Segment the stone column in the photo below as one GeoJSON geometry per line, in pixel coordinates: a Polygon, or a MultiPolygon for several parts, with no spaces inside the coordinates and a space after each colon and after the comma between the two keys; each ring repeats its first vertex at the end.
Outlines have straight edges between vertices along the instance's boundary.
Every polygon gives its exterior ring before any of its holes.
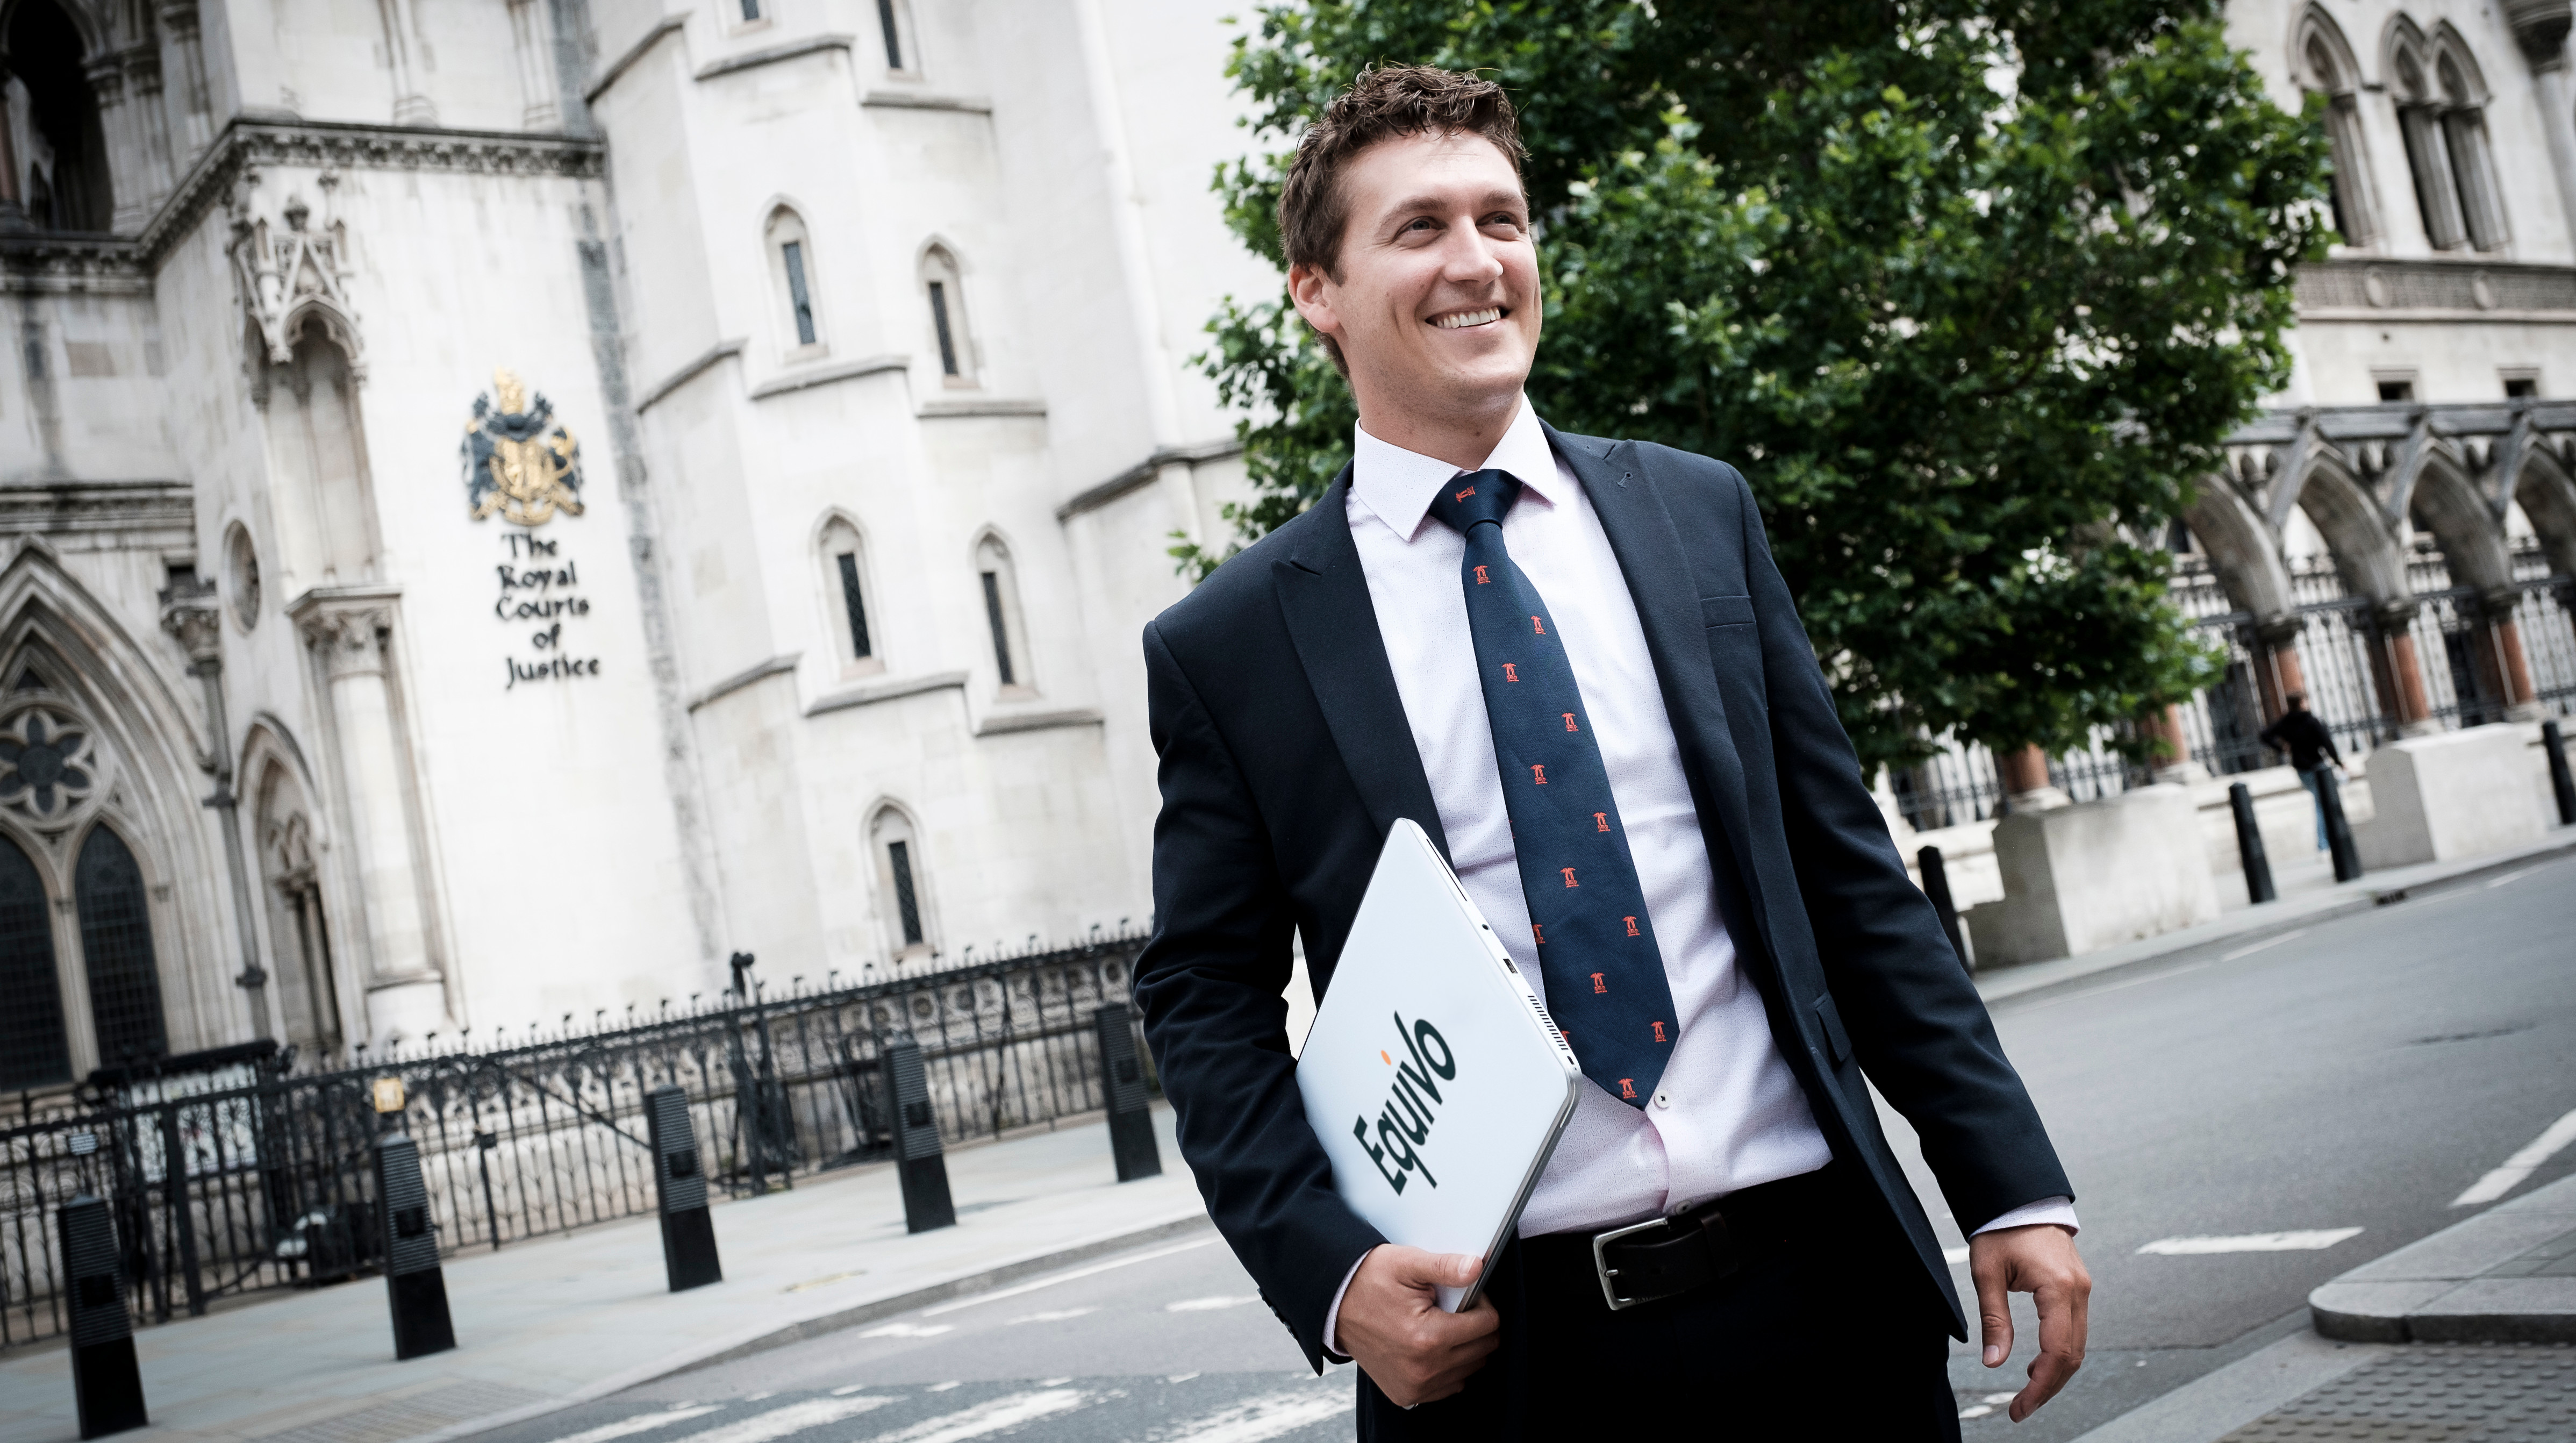
{"type": "Polygon", "coordinates": [[[2138,719],[2138,731],[2156,748],[2148,763],[2152,780],[2159,783],[2187,784],[2209,779],[2210,772],[2191,756],[2189,739],[2180,705],[2173,704],[2138,719]]]}
{"type": "Polygon", "coordinates": [[[157,11],[163,30],[180,55],[181,68],[179,83],[185,145],[182,168],[208,145],[212,138],[201,32],[196,0],[171,0],[157,11]]]}
{"type": "Polygon", "coordinates": [[[253,914],[253,899],[241,838],[228,723],[221,681],[220,628],[214,581],[175,584],[160,594],[163,628],[180,641],[191,658],[190,673],[203,682],[216,789],[202,804],[216,812],[221,828],[242,963],[234,982],[246,992],[254,1037],[274,1036],[267,994],[268,972],[260,964],[253,914]]]}
{"type": "MultiPolygon", "coordinates": [[[[20,191],[21,183],[11,127],[0,122],[0,232],[23,232],[31,229],[20,191]]],[[[0,57],[0,96],[5,96],[11,73],[4,57],[0,57]]]]}
{"type": "Polygon", "coordinates": [[[2441,731],[2439,724],[2432,719],[2429,695],[2422,678],[2412,628],[2419,606],[2411,600],[2376,607],[2372,614],[2377,636],[2373,662],[2385,713],[2395,720],[2400,736],[2423,736],[2441,731]]]}
{"type": "Polygon", "coordinates": [[[2479,629],[2477,633],[2478,657],[2482,681],[2504,702],[2508,719],[2519,722],[2537,722],[2544,712],[2539,703],[2515,613],[2522,594],[2518,588],[2504,587],[2482,593],[2478,599],[2479,629]]]}
{"type": "Polygon", "coordinates": [[[388,56],[394,80],[393,121],[399,125],[431,126],[436,124],[435,106],[419,86],[412,49],[416,31],[414,0],[379,0],[388,56]]]}
{"type": "Polygon", "coordinates": [[[510,0],[509,13],[524,104],[522,127],[532,131],[555,130],[559,122],[550,28],[543,0],[510,0]]]}
{"type": "Polygon", "coordinates": [[[2017,813],[2049,809],[2072,804],[2068,794],[2050,782],[2047,753],[2038,745],[2028,745],[2008,751],[1998,751],[1995,756],[2000,788],[2012,811],[2017,813]]]}
{"type": "Polygon", "coordinates": [[[2509,27],[2534,76],[2536,93],[2560,200],[2571,238],[2576,238],[2576,114],[2572,116],[2565,47],[2571,24],[2571,0],[2505,0],[2504,9],[2509,27]]]}
{"type": "Polygon", "coordinates": [[[356,856],[364,921],[368,1028],[374,1040],[414,1039],[445,1025],[442,977],[430,953],[397,718],[387,675],[386,641],[393,621],[389,605],[380,603],[324,604],[299,619],[326,678],[340,774],[356,856]]]}
{"type": "Polygon", "coordinates": [[[114,164],[117,157],[139,155],[144,148],[136,135],[132,107],[127,103],[124,68],[116,55],[106,53],[84,67],[100,113],[101,128],[110,159],[107,169],[111,229],[121,234],[139,230],[146,217],[146,182],[134,166],[114,164]]]}
{"type": "Polygon", "coordinates": [[[136,45],[122,53],[125,85],[130,95],[129,126],[149,170],[148,183],[135,189],[147,211],[169,193],[176,183],[169,139],[169,127],[164,101],[162,63],[158,51],[147,45],[136,45]]]}
{"type": "Polygon", "coordinates": [[[2297,642],[2305,623],[2293,613],[2278,613],[2254,624],[2254,668],[2263,720],[2267,725],[2285,713],[2287,695],[2307,692],[2297,642]]]}

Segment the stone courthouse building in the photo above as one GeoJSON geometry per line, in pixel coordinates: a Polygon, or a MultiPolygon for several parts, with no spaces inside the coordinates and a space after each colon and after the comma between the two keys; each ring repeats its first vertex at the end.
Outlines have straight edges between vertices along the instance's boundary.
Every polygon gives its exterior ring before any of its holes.
{"type": "MultiPolygon", "coordinates": [[[[501,1034],[717,992],[733,950],[811,982],[1146,921],[1153,780],[1136,631],[1178,592],[1168,533],[1217,538],[1216,502],[1242,484],[1230,419],[1188,361],[1219,298],[1277,285],[1224,231],[1209,174],[1241,149],[1218,6],[1167,0],[0,0],[0,266],[10,344],[0,348],[0,1090],[48,1086],[125,1059],[271,1036],[314,1052],[501,1034]]],[[[2576,689],[2564,580],[2576,571],[2576,138],[2566,77],[2568,0],[2248,0],[2229,20],[2284,104],[2325,95],[2346,245],[2302,281],[2297,376],[2191,517],[2183,561],[2240,667],[2185,720],[2212,771],[2256,764],[2247,731],[2304,683],[2353,743],[2566,706],[2576,689]]]]}
{"type": "Polygon", "coordinates": [[[1190,0],[9,0],[1,9],[0,249],[10,338],[0,363],[0,1089],[40,1087],[122,1059],[270,1036],[325,1055],[714,996],[738,948],[778,985],[1145,922],[1153,788],[1136,633],[1179,590],[1166,534],[1211,527],[1215,495],[1240,475],[1229,418],[1187,362],[1219,297],[1275,284],[1225,233],[1208,178],[1242,144],[1222,68],[1230,32],[1190,0]]]}

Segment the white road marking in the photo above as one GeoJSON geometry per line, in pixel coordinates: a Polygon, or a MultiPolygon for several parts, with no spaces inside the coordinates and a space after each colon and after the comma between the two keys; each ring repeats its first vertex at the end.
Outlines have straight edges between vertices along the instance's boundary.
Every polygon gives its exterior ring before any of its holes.
{"type": "Polygon", "coordinates": [[[1987,1404],[2007,1404],[2019,1395],[2014,1391],[1991,1392],[1980,1400],[1987,1404]]]}
{"type": "Polygon", "coordinates": [[[1045,1311],[1008,1319],[1008,1325],[1069,1320],[1086,1316],[1098,1311],[1097,1307],[1082,1307],[1070,1309],[1045,1311]]]}
{"type": "Polygon", "coordinates": [[[1977,1404],[1959,1411],[1958,1418],[1962,1420],[1978,1418],[1992,1414],[1995,1410],[1992,1404],[1977,1404]]]}
{"type": "Polygon", "coordinates": [[[603,1443],[717,1411],[721,1405],[684,1406],[662,1412],[640,1415],[593,1428],[558,1439],[553,1443],[603,1443]]]}
{"type": "MultiPolygon", "coordinates": [[[[2217,964],[2211,961],[2203,961],[2166,970],[2152,975],[2080,990],[2061,993],[2015,1008],[2016,1014],[2040,1009],[2068,1001],[2088,999],[2111,992],[2136,987],[2205,969],[2217,964]]],[[[2004,999],[2009,1003],[2017,999],[2004,999]]]]}
{"type": "Polygon", "coordinates": [[[1167,1376],[1164,1381],[1168,1384],[1177,1384],[1193,1380],[1202,1375],[1199,1371],[1191,1372],[1167,1376]]]}
{"type": "Polygon", "coordinates": [[[831,1396],[845,1396],[862,1391],[871,1385],[857,1384],[859,1385],[848,1385],[830,1390],[831,1396]]]}
{"type": "Polygon", "coordinates": [[[1943,1250],[1945,1261],[1952,1264],[1958,1264],[1968,1262],[1971,1256],[1971,1251],[1970,1247],[1964,1245],[1943,1250]]]}
{"type": "Polygon", "coordinates": [[[2539,868],[2525,868],[2496,877],[2485,884],[2490,890],[2518,880],[2530,874],[2539,868]]]}
{"type": "Polygon", "coordinates": [[[926,1325],[904,1322],[899,1322],[860,1332],[859,1336],[863,1338],[877,1338],[886,1337],[911,1338],[935,1336],[953,1330],[953,1325],[926,1325]]]}
{"type": "Polygon", "coordinates": [[[1150,1434],[1150,1443],[1261,1443],[1353,1411],[1357,1395],[1351,1390],[1338,1389],[1328,1393],[1306,1390],[1273,1394],[1246,1400],[1194,1420],[1150,1434]]]}
{"type": "Polygon", "coordinates": [[[897,1401],[893,1396],[861,1395],[812,1399],[760,1413],[749,1418],[686,1436],[675,1443],[765,1443],[853,1417],[897,1401]]]}
{"type": "Polygon", "coordinates": [[[2274,946],[2286,943],[2307,935],[2307,928],[2298,928],[2223,954],[2219,961],[2231,962],[2274,946]]]}
{"type": "Polygon", "coordinates": [[[1259,1300],[1252,1296],[1216,1295],[1172,1302],[1166,1305],[1166,1312],[1184,1312],[1222,1310],[1254,1303],[1259,1300]]]}
{"type": "Polygon", "coordinates": [[[919,1316],[928,1317],[1019,1295],[1115,1269],[1180,1253],[1211,1245],[1220,1239],[1212,1237],[1137,1254],[1098,1264],[1053,1275],[1042,1279],[935,1305],[922,1310],[919,1316]]]}
{"type": "Polygon", "coordinates": [[[2155,1240],[2137,1249],[2139,1255],[2181,1256],[2326,1249],[2361,1233],[2362,1226],[2228,1236],[2181,1236],[2155,1240]]]}
{"type": "Polygon", "coordinates": [[[2576,1140],[2576,1110],[2571,1110],[2548,1127],[2532,1142],[2509,1157],[2504,1164],[2488,1172],[2449,1205],[2454,1208],[2488,1203],[2502,1197],[2531,1176],[2544,1162],[2576,1140]]]}
{"type": "Polygon", "coordinates": [[[959,1412],[928,1419],[896,1431],[876,1436],[870,1443],[956,1443],[985,1436],[1082,1405],[1087,1400],[1079,1390],[1061,1389],[1011,1395],[994,1399],[959,1412]]]}
{"type": "Polygon", "coordinates": [[[961,1385],[961,1380],[951,1380],[927,1386],[926,1392],[942,1392],[951,1390],[961,1385]]]}

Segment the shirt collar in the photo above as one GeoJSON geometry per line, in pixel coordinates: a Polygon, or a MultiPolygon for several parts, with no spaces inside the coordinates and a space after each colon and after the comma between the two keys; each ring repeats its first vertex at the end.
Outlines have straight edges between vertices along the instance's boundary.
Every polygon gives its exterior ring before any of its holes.
{"type": "MultiPolygon", "coordinates": [[[[1427,518],[1430,504],[1449,481],[1464,472],[1458,466],[1393,445],[1354,425],[1353,495],[1407,543],[1417,538],[1427,518]]],[[[1479,469],[1505,469],[1522,482],[1525,492],[1552,506],[1565,501],[1557,464],[1538,417],[1524,396],[1515,419],[1479,469]]]]}

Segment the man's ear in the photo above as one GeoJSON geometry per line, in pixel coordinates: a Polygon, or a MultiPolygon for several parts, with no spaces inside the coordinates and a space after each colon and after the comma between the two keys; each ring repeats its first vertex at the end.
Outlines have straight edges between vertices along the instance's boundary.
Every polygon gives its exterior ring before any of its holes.
{"type": "Polygon", "coordinates": [[[1338,339],[1341,329],[1332,294],[1335,287],[1320,267],[1301,263],[1290,266],[1287,279],[1290,298],[1304,320],[1317,332],[1338,339]]]}

